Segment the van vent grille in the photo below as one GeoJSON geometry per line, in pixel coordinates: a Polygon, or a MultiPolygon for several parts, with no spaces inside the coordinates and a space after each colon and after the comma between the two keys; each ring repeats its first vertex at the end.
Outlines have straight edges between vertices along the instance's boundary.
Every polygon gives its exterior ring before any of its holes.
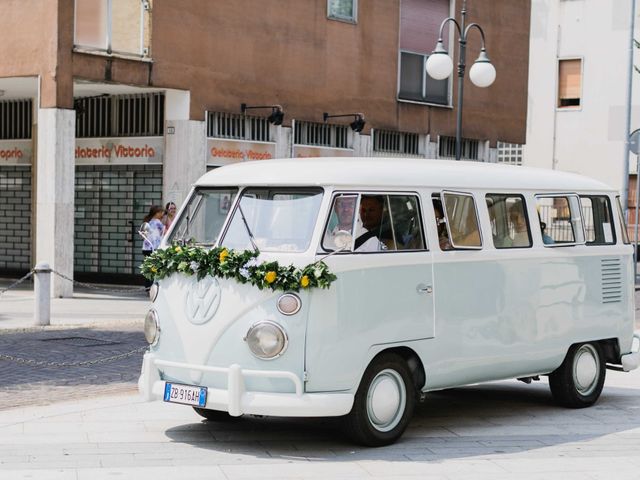
{"type": "Polygon", "coordinates": [[[601,260],[602,284],[602,303],[618,303],[622,301],[622,270],[620,258],[606,258],[601,260]]]}

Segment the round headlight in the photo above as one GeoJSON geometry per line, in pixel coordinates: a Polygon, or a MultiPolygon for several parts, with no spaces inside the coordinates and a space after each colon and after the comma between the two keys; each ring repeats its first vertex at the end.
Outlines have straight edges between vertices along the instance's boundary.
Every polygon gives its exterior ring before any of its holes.
{"type": "Polygon", "coordinates": [[[144,330],[145,338],[150,345],[154,345],[159,341],[160,330],[157,312],[151,308],[145,317],[144,326],[144,330]]]}
{"type": "Polygon", "coordinates": [[[294,315],[300,310],[301,306],[301,302],[300,298],[296,295],[292,293],[285,293],[278,298],[277,304],[277,308],[279,312],[285,315],[294,315]]]}
{"type": "Polygon", "coordinates": [[[159,284],[157,283],[153,283],[151,287],[150,286],[149,295],[150,301],[153,303],[156,299],[159,292],[159,284]]]}
{"type": "Polygon", "coordinates": [[[284,353],[288,343],[288,339],[286,333],[282,327],[274,322],[268,321],[265,321],[254,324],[248,331],[244,339],[253,355],[261,359],[267,360],[276,358],[284,353]]]}

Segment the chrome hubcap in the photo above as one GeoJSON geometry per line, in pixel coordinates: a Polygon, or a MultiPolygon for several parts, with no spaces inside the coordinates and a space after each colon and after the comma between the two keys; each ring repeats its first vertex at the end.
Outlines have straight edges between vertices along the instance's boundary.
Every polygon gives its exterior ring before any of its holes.
{"type": "Polygon", "coordinates": [[[586,396],[592,393],[597,386],[598,374],[601,368],[599,359],[596,349],[591,345],[582,345],[577,351],[574,358],[573,367],[573,375],[574,383],[578,392],[582,395],[586,396]]]}
{"type": "Polygon", "coordinates": [[[391,369],[385,369],[378,373],[371,382],[367,395],[367,414],[374,428],[379,431],[384,432],[390,431],[400,422],[406,406],[406,389],[403,380],[399,373],[391,369]]]}

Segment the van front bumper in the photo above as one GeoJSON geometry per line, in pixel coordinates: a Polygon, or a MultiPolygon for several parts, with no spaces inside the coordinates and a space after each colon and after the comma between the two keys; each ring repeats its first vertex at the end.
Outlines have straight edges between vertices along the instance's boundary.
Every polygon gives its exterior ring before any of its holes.
{"type": "Polygon", "coordinates": [[[145,401],[163,400],[166,381],[161,380],[159,367],[167,367],[223,374],[227,375],[227,389],[208,388],[205,408],[220,411],[227,411],[232,417],[246,414],[291,417],[320,417],[341,416],[349,413],[353,405],[354,395],[349,393],[303,393],[303,383],[293,372],[242,369],[239,365],[235,364],[228,367],[215,367],[174,362],[159,359],[152,353],[148,352],[144,355],[141,375],[138,381],[138,388],[145,401]],[[244,378],[253,377],[289,379],[295,387],[295,393],[279,393],[252,391],[246,391],[244,378]]]}

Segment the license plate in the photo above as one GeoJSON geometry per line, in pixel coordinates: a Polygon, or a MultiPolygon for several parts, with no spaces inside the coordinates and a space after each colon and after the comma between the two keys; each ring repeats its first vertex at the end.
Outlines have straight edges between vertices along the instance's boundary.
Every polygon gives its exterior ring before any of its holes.
{"type": "Polygon", "coordinates": [[[207,391],[207,387],[201,387],[188,385],[169,383],[165,383],[164,400],[165,402],[185,404],[200,407],[205,407],[206,403],[207,391]]]}

